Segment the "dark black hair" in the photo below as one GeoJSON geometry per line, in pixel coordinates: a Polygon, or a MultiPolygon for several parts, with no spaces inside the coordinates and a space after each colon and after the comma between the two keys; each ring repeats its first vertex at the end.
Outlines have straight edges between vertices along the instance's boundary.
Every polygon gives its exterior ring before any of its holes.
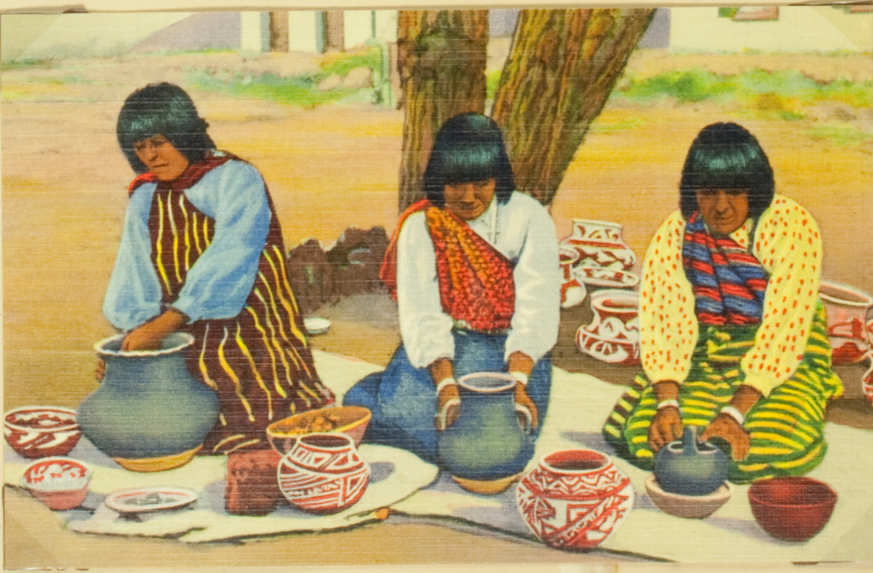
{"type": "Polygon", "coordinates": [[[770,206],[774,195],[774,178],[772,169],[766,154],[755,137],[743,127],[735,123],[714,123],[702,129],[690,147],[684,166],[680,187],[680,208],[683,216],[687,221],[694,212],[699,210],[696,194],[699,189],[741,189],[748,191],[749,213],[750,217],[758,217],[770,206]]]}
{"type": "Polygon", "coordinates": [[[206,132],[208,123],[199,116],[195,106],[189,95],[179,86],[165,82],[150,84],[133,92],[126,100],[119,114],[116,131],[119,145],[135,173],[143,173],[149,170],[137,157],[133,147],[135,143],[159,134],[165,136],[175,148],[187,158],[190,163],[203,159],[206,152],[215,148],[215,144],[206,132]]]}
{"type": "Polygon", "coordinates": [[[479,181],[494,178],[496,182],[495,194],[499,202],[504,203],[508,201],[515,187],[513,174],[500,129],[492,119],[477,113],[464,113],[453,117],[446,121],[438,132],[424,175],[423,183],[425,194],[432,204],[442,208],[445,204],[444,189],[445,185],[479,181]]]}

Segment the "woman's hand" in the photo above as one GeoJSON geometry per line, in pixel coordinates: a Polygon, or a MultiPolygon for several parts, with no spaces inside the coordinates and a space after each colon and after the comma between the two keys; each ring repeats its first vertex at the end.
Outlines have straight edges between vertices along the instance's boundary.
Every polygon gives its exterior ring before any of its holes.
{"type": "Polygon", "coordinates": [[[535,405],[526,392],[526,388],[521,382],[516,382],[515,393],[515,400],[516,410],[519,415],[524,417],[523,422],[524,427],[529,427],[531,433],[538,427],[538,411],[535,405]]]}
{"type": "Polygon", "coordinates": [[[750,436],[742,426],[731,416],[727,414],[720,414],[708,425],[700,437],[700,441],[704,442],[714,438],[720,438],[726,441],[730,445],[732,458],[738,462],[743,460],[748,456],[750,445],[750,436]]]}
{"type": "Polygon", "coordinates": [[[460,412],[460,401],[456,383],[454,383],[453,364],[452,360],[448,358],[439,358],[427,367],[437,389],[437,397],[436,414],[434,422],[437,431],[441,432],[458,419],[460,412]]]}
{"type": "Polygon", "coordinates": [[[121,351],[130,351],[155,350],[159,349],[164,338],[181,327],[188,321],[188,317],[183,313],[171,308],[156,318],[134,329],[125,336],[122,342],[121,351]]]}
{"type": "Polygon", "coordinates": [[[681,439],[683,432],[683,425],[679,409],[674,406],[668,406],[657,411],[650,426],[648,436],[648,443],[653,452],[657,453],[664,446],[674,441],[681,439]]]}
{"type": "Polygon", "coordinates": [[[105,374],[105,361],[98,357],[95,370],[95,377],[98,382],[102,382],[105,374]]]}
{"type": "MultiPolygon", "coordinates": [[[[657,453],[662,447],[673,441],[680,439],[683,433],[683,426],[679,409],[675,406],[665,406],[657,410],[649,427],[648,440],[649,445],[653,452],[657,453]]],[[[672,381],[666,380],[654,384],[653,389],[657,404],[669,400],[678,400],[679,394],[679,383],[672,381]]]]}
{"type": "MultiPolygon", "coordinates": [[[[750,449],[750,435],[734,417],[725,413],[721,413],[709,424],[700,437],[700,441],[706,441],[714,437],[723,439],[730,445],[732,458],[736,461],[742,461],[747,457],[750,449]]],[[[763,396],[759,391],[749,386],[741,385],[729,403],[744,417],[758,401],[763,396]]]]}

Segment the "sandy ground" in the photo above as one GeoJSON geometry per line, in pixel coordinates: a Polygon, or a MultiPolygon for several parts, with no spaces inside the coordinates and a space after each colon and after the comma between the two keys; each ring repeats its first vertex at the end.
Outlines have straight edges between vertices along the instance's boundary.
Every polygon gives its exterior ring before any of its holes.
{"type": "MultiPolygon", "coordinates": [[[[58,69],[5,71],[3,75],[2,146],[4,386],[6,410],[26,404],[52,404],[74,407],[98,385],[93,377],[93,343],[113,332],[99,311],[120,236],[130,171],[114,140],[115,115],[129,92],[150,81],[165,80],[184,84],[188,66],[307,68],[312,62],[245,62],[230,53],[207,56],[81,61],[58,69]]],[[[640,258],[656,226],[677,206],[677,184],[686,149],[702,125],[725,119],[740,121],[759,137],[776,170],[778,191],[794,198],[811,210],[821,226],[827,254],[823,277],[873,291],[870,248],[873,243],[873,143],[844,147],[810,133],[820,124],[860,125],[871,119],[870,111],[827,107],[800,121],[773,121],[763,112],[723,109],[711,104],[678,107],[669,103],[643,108],[615,104],[606,107],[571,165],[551,210],[560,237],[569,234],[573,217],[617,221],[625,226],[624,237],[640,258]]],[[[398,110],[361,104],[326,106],[310,110],[190,90],[219,146],[254,162],[268,181],[289,247],[312,236],[329,245],[346,227],[382,225],[390,232],[396,223],[396,193],[403,118],[398,110]]],[[[507,537],[485,537],[429,524],[388,523],[347,532],[271,539],[241,546],[223,544],[189,548],[170,540],[124,540],[87,537],[61,530],[48,510],[24,494],[6,492],[6,567],[79,567],[117,564],[119,557],[137,551],[144,565],[161,565],[191,558],[204,565],[252,563],[253,556],[271,556],[260,564],[288,564],[281,556],[294,555],[297,563],[322,563],[327,550],[337,562],[517,562],[566,561],[576,559],[507,537]]],[[[364,296],[318,310],[334,322],[330,334],[312,339],[315,347],[351,355],[385,365],[398,342],[395,308],[387,297],[364,296]]],[[[821,58],[782,56],[714,57],[669,57],[660,51],[637,54],[630,65],[638,76],[700,64],[714,71],[735,71],[750,65],[780,69],[799,68],[819,79],[872,76],[870,57],[821,58]]],[[[572,343],[576,327],[588,321],[586,308],[564,312],[561,339],[554,355],[557,366],[591,373],[613,383],[628,383],[635,369],[607,366],[582,356],[572,343]]],[[[860,396],[860,367],[844,367],[839,372],[847,384],[846,396],[828,415],[837,422],[872,428],[873,410],[860,396]]],[[[614,558],[600,554],[579,559],[614,558]]]]}

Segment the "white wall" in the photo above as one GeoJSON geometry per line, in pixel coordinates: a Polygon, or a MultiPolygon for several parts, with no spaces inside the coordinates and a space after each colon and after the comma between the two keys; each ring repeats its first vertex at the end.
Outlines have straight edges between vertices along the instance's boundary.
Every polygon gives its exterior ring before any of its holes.
{"type": "Polygon", "coordinates": [[[671,8],[671,22],[670,49],[674,51],[739,52],[746,50],[758,50],[768,52],[833,52],[838,51],[869,52],[873,43],[873,13],[846,14],[841,10],[830,7],[779,6],[779,20],[769,21],[734,21],[730,18],[718,18],[718,7],[671,8]]]}
{"type": "Polygon", "coordinates": [[[289,51],[305,52],[310,53],[317,53],[319,48],[319,43],[318,34],[321,28],[318,22],[318,18],[320,18],[320,11],[288,11],[289,23],[289,51]]]}
{"type": "Polygon", "coordinates": [[[241,51],[245,53],[260,53],[269,51],[269,12],[246,11],[241,13],[241,51]]]}

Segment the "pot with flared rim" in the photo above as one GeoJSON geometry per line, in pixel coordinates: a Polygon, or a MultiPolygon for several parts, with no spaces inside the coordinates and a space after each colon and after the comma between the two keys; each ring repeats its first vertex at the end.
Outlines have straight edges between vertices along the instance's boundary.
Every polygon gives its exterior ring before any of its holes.
{"type": "Polygon", "coordinates": [[[105,373],[100,386],[81,403],[77,411],[77,421],[83,433],[95,446],[127,469],[135,471],[160,471],[184,465],[198,452],[204,439],[218,421],[219,403],[216,393],[189,372],[186,362],[186,351],[194,344],[194,337],[188,333],[177,332],[165,337],[160,349],[152,351],[122,351],[121,346],[124,336],[120,335],[104,339],[95,345],[96,352],[105,363],[105,373]]]}
{"type": "Polygon", "coordinates": [[[457,382],[460,399],[460,411],[458,419],[444,430],[439,436],[438,451],[442,464],[463,488],[479,493],[498,493],[504,490],[519,476],[534,453],[534,441],[531,436],[529,413],[516,407],[515,400],[515,379],[506,373],[473,373],[459,378],[457,382]],[[524,426],[519,422],[519,415],[524,416],[524,426]]]}

